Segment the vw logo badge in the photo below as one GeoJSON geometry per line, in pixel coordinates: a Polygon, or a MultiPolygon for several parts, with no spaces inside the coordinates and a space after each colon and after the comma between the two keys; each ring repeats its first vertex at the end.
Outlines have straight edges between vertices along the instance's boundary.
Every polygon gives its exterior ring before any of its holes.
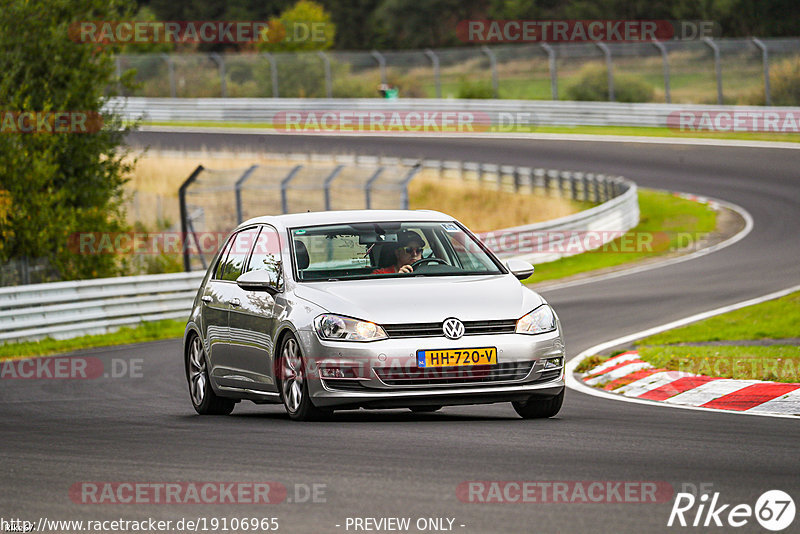
{"type": "Polygon", "coordinates": [[[455,318],[449,318],[444,321],[442,329],[445,336],[450,339],[457,339],[463,336],[465,331],[465,328],[462,322],[455,318]]]}

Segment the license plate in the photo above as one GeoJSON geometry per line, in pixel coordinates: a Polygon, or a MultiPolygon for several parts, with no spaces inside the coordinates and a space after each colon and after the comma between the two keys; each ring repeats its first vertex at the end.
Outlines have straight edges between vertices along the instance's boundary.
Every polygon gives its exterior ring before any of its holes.
{"type": "Polygon", "coordinates": [[[487,347],[483,348],[446,349],[436,350],[417,350],[417,361],[418,367],[470,366],[477,365],[492,365],[497,364],[497,350],[493,347],[487,347]]]}

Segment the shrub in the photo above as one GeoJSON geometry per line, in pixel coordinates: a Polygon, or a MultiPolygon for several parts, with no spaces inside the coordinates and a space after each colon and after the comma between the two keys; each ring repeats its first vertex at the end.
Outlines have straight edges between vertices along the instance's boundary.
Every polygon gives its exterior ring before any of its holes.
{"type": "Polygon", "coordinates": [[[795,56],[786,59],[776,64],[770,72],[770,83],[772,104],[779,106],[795,106],[800,105],[800,56],[795,56]]]}
{"type": "Polygon", "coordinates": [[[459,84],[458,97],[460,99],[491,99],[495,98],[493,90],[490,82],[478,81],[472,82],[462,79],[459,84]]]}
{"type": "MultiPolygon", "coordinates": [[[[580,70],[577,81],[567,87],[566,92],[568,100],[585,101],[608,101],[609,97],[608,86],[608,76],[606,67],[598,64],[591,64],[585,66],[580,70]]],[[[654,94],[654,89],[641,79],[631,75],[614,73],[615,102],[647,102],[652,101],[654,94]]]]}

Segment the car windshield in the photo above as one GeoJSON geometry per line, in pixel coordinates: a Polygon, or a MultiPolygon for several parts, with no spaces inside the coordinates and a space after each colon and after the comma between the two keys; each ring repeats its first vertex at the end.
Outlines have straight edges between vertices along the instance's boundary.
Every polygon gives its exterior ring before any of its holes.
{"type": "Polygon", "coordinates": [[[345,224],[296,228],[290,229],[298,281],[316,281],[367,278],[399,277],[411,275],[399,269],[404,265],[411,265],[413,275],[440,276],[501,274],[501,267],[484,250],[482,246],[456,222],[373,222],[367,223],[345,224]]]}

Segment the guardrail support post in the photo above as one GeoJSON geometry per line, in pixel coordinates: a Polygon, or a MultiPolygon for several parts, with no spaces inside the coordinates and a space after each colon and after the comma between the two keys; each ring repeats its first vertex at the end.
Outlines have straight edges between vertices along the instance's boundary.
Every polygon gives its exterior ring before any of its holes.
{"type": "Polygon", "coordinates": [[[716,75],[717,87],[717,99],[719,105],[723,105],[723,94],[722,77],[720,57],[720,51],[718,46],[710,37],[704,37],[703,42],[713,50],[716,75]]]}
{"type": "Polygon", "coordinates": [[[441,93],[440,70],[439,61],[438,57],[432,49],[426,49],[424,52],[426,56],[430,59],[433,69],[436,92],[436,98],[440,99],[442,98],[441,93]]]}
{"type": "Polygon", "coordinates": [[[281,197],[282,213],[287,215],[288,211],[288,197],[287,192],[289,183],[303,167],[303,164],[298,164],[291,170],[281,182],[280,186],[281,190],[281,197]]]}
{"type": "MultiPolygon", "coordinates": [[[[191,269],[188,245],[188,230],[190,224],[188,220],[188,210],[186,202],[186,192],[189,186],[196,181],[197,177],[205,168],[201,165],[198,166],[179,188],[179,204],[181,221],[182,241],[183,245],[182,247],[184,271],[189,272],[191,269]]],[[[191,232],[197,242],[197,238],[193,231],[191,232]]]]}
{"type": "Polygon", "coordinates": [[[371,195],[373,183],[378,179],[384,170],[384,167],[379,167],[374,173],[367,181],[364,188],[365,190],[365,195],[366,209],[371,209],[371,195]]]}
{"type": "Polygon", "coordinates": [[[274,56],[270,53],[262,53],[262,56],[268,60],[270,64],[270,75],[272,87],[272,98],[279,98],[277,65],[274,56]]]}
{"type": "Polygon", "coordinates": [[[670,71],[668,59],[668,54],[666,48],[662,43],[658,41],[654,41],[652,44],[660,51],[662,57],[663,71],[664,82],[665,92],[665,103],[671,103],[670,86],[670,71]]]}
{"type": "Polygon", "coordinates": [[[170,98],[176,98],[176,88],[175,77],[174,64],[170,55],[161,52],[160,56],[164,59],[167,64],[168,70],[168,75],[170,90],[170,98]]]}
{"type": "Polygon", "coordinates": [[[329,59],[327,55],[322,51],[318,51],[318,56],[323,60],[325,77],[326,93],[327,98],[333,98],[332,91],[332,83],[331,64],[329,59]]]}
{"type": "Polygon", "coordinates": [[[325,210],[330,211],[331,210],[330,187],[332,182],[339,174],[343,170],[344,166],[340,164],[336,167],[324,181],[324,188],[325,210]]]}
{"type": "Polygon", "coordinates": [[[221,85],[221,98],[227,98],[226,79],[226,73],[225,62],[224,57],[217,53],[210,53],[209,56],[218,66],[219,73],[221,85]]]}
{"type": "Polygon", "coordinates": [[[548,55],[551,89],[551,100],[558,100],[558,81],[556,55],[555,50],[547,43],[541,43],[540,46],[545,50],[548,55]]]}
{"type": "Polygon", "coordinates": [[[240,178],[236,181],[235,186],[236,207],[237,217],[237,224],[241,224],[243,221],[243,212],[241,194],[242,187],[245,181],[248,179],[258,166],[259,165],[252,165],[251,167],[244,171],[240,178]]]}
{"type": "Polygon", "coordinates": [[[771,95],[769,71],[769,64],[768,49],[765,43],[759,39],[754,37],[752,40],[755,45],[761,50],[764,74],[765,105],[770,106],[771,104],[771,95]]]}
{"type": "Polygon", "coordinates": [[[609,101],[615,101],[614,80],[613,73],[613,64],[611,52],[609,48],[605,43],[598,41],[594,42],[600,50],[604,53],[606,61],[607,70],[608,74],[608,83],[609,101]]]}
{"type": "Polygon", "coordinates": [[[381,83],[383,84],[387,84],[386,61],[384,56],[380,52],[376,50],[372,50],[371,54],[376,60],[378,64],[380,69],[381,83]]]}
{"type": "Polygon", "coordinates": [[[402,188],[403,186],[402,195],[402,209],[409,210],[409,204],[408,185],[410,182],[421,169],[422,165],[418,163],[412,167],[404,179],[401,183],[402,188]]]}
{"type": "Polygon", "coordinates": [[[485,45],[481,46],[481,51],[489,58],[491,70],[492,82],[492,86],[493,96],[495,99],[499,98],[499,92],[497,66],[497,61],[494,52],[485,45]]]}

